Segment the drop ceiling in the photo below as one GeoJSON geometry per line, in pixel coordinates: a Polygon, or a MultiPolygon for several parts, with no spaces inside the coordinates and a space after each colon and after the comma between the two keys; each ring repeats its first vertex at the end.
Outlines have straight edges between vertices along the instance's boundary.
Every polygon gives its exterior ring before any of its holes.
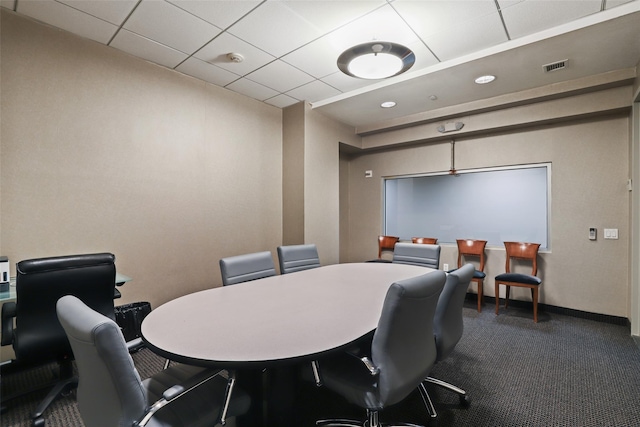
{"type": "Polygon", "coordinates": [[[360,128],[426,111],[511,93],[615,70],[635,67],[640,59],[640,0],[300,0],[0,0],[2,7],[149,61],[280,108],[306,100],[314,108],[347,124],[360,128]],[[417,62],[407,73],[387,80],[363,80],[347,76],[338,70],[336,60],[347,47],[373,40],[395,41],[413,49],[417,62]],[[544,73],[544,65],[567,59],[566,68],[544,73]],[[472,81],[483,74],[496,75],[492,84],[478,85],[472,81]],[[396,108],[383,109],[379,105],[385,101],[396,101],[396,108]],[[241,54],[243,61],[229,59],[229,53],[241,54]]]}

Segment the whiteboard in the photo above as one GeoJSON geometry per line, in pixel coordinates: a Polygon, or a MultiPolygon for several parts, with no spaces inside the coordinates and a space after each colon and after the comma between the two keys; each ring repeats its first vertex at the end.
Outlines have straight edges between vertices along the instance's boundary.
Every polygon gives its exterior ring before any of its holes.
{"type": "Polygon", "coordinates": [[[489,246],[503,246],[503,241],[519,241],[540,243],[542,248],[549,249],[549,227],[551,163],[510,167],[459,171],[457,175],[442,174],[411,176],[389,177],[384,179],[384,235],[398,236],[402,240],[409,240],[413,237],[437,237],[439,243],[455,243],[457,239],[478,239],[487,240],[489,246]]]}

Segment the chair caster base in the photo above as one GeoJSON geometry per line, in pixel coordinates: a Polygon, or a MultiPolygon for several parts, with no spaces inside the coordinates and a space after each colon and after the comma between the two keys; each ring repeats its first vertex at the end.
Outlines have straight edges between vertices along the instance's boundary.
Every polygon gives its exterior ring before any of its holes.
{"type": "Polygon", "coordinates": [[[39,417],[32,419],[32,427],[45,427],[45,422],[44,418],[40,417],[39,417]]]}
{"type": "Polygon", "coordinates": [[[459,395],[459,403],[462,407],[467,408],[470,406],[471,402],[471,400],[469,396],[465,394],[466,395],[459,395]]]}

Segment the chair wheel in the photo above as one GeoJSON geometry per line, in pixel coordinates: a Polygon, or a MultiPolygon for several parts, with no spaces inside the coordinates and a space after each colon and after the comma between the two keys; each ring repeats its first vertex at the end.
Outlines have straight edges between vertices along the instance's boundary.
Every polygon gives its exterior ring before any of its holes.
{"type": "Polygon", "coordinates": [[[431,417],[428,422],[427,426],[430,427],[437,427],[438,425],[438,418],[436,417],[431,417]]]}
{"type": "Polygon", "coordinates": [[[469,396],[465,394],[466,395],[460,395],[459,398],[459,402],[461,406],[466,408],[470,406],[471,402],[471,400],[469,396]]]}
{"type": "Polygon", "coordinates": [[[45,422],[44,418],[40,417],[39,417],[32,419],[32,427],[45,427],[45,422]]]}

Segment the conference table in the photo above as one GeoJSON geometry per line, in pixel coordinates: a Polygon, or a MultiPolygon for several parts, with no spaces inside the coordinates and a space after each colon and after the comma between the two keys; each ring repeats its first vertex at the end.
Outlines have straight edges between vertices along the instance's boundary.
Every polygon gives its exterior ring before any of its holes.
{"type": "Polygon", "coordinates": [[[430,268],[395,263],[346,263],[337,264],[210,289],[186,295],[159,306],[146,316],[141,326],[141,337],[152,351],[171,360],[200,366],[252,370],[261,370],[270,367],[295,366],[344,348],[376,329],[386,293],[392,283],[431,272],[430,268]]]}

